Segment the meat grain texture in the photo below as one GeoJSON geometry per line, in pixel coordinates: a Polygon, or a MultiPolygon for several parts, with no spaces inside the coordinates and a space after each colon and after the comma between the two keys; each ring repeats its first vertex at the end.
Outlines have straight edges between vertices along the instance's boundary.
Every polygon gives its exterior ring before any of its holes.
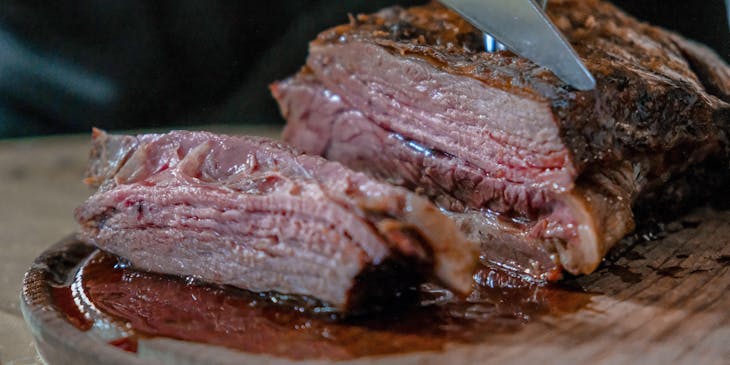
{"type": "Polygon", "coordinates": [[[203,132],[176,132],[135,136],[111,135],[95,129],[87,184],[100,187],[75,213],[81,228],[80,237],[104,250],[124,258],[138,269],[197,278],[211,283],[231,285],[257,292],[273,292],[315,298],[342,313],[372,310],[398,302],[403,294],[424,280],[434,278],[458,293],[468,293],[472,284],[472,275],[478,256],[478,247],[466,239],[456,225],[427,200],[402,188],[383,183],[317,156],[304,155],[289,146],[264,138],[226,136],[203,132]]]}
{"type": "Polygon", "coordinates": [[[596,0],[551,0],[546,12],[571,43],[597,81],[596,90],[578,91],[561,82],[551,72],[507,51],[484,53],[481,34],[460,16],[436,3],[407,9],[392,7],[371,15],[353,16],[348,24],[325,30],[311,44],[305,67],[294,77],[271,85],[287,123],[283,138],[308,153],[317,154],[425,195],[452,216],[469,237],[482,243],[483,259],[537,279],[557,280],[563,270],[573,274],[587,274],[595,270],[609,249],[635,227],[634,211],[659,200],[678,202],[688,199],[697,186],[680,182],[706,164],[727,181],[730,120],[730,68],[712,51],[677,34],[637,21],[609,3],[596,0]]]}

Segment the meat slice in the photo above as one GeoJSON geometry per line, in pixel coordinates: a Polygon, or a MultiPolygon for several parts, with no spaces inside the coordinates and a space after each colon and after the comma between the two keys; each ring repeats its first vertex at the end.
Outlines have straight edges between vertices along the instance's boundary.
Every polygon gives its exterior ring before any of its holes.
{"type": "Polygon", "coordinates": [[[258,292],[274,292],[314,297],[344,312],[364,311],[391,302],[422,280],[433,277],[458,293],[468,293],[472,282],[471,275],[478,258],[478,247],[466,239],[453,222],[428,201],[402,188],[382,183],[317,156],[304,155],[285,145],[264,138],[227,136],[201,132],[173,132],[161,135],[115,136],[95,129],[87,183],[99,186],[99,190],[76,210],[76,219],[81,225],[81,237],[102,249],[127,259],[135,267],[156,272],[195,277],[212,283],[227,284],[258,292]]]}
{"type": "Polygon", "coordinates": [[[728,161],[730,68],[708,49],[662,29],[638,22],[612,5],[598,0],[558,0],[549,2],[548,14],[575,48],[598,82],[595,91],[575,91],[546,70],[509,52],[484,53],[481,34],[458,15],[436,3],[407,9],[397,7],[351,18],[350,23],[323,32],[311,44],[306,66],[294,77],[271,85],[287,123],[283,138],[306,152],[320,155],[426,195],[451,215],[470,238],[481,242],[484,259],[539,279],[558,280],[563,269],[575,275],[593,272],[609,249],[634,228],[634,204],[649,202],[667,183],[685,173],[690,167],[708,159],[728,161]]]}

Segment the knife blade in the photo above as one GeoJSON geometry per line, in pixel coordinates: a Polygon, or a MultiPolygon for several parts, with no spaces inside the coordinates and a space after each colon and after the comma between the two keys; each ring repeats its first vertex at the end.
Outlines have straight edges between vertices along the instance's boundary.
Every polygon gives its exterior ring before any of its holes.
{"type": "Polygon", "coordinates": [[[440,0],[443,4],[457,12],[478,29],[489,34],[513,52],[534,62],[539,65],[547,68],[563,81],[580,90],[589,90],[595,88],[595,80],[571,46],[538,6],[531,0],[440,0]]]}

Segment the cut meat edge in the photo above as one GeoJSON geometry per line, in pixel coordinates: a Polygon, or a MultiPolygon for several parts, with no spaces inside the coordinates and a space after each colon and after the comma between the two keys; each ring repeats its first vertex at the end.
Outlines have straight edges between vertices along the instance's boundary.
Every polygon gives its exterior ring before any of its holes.
{"type": "MultiPolygon", "coordinates": [[[[147,230],[160,229],[157,239],[164,239],[165,232],[185,232],[177,242],[199,254],[199,264],[176,265],[174,257],[187,254],[183,246],[166,255],[149,253],[160,247],[142,246],[135,251],[109,250],[138,264],[140,268],[162,272],[200,277],[210,282],[234,285],[257,291],[270,291],[316,297],[344,312],[351,313],[370,310],[402,295],[428,276],[434,275],[457,293],[468,293],[472,283],[471,275],[478,255],[475,246],[466,240],[450,221],[426,200],[404,190],[373,181],[361,174],[352,172],[333,162],[287,150],[276,168],[279,174],[291,174],[305,185],[291,190],[295,195],[276,191],[289,186],[277,185],[249,195],[238,186],[226,187],[231,183],[229,175],[219,182],[209,170],[208,154],[215,154],[220,140],[194,141],[182,150],[165,135],[145,135],[131,141],[129,136],[110,136],[95,130],[88,183],[101,186],[99,191],[77,210],[77,218],[81,224],[84,237],[103,249],[110,244],[131,247],[116,232],[128,232],[133,236],[147,230]],[[304,218],[308,214],[339,232],[339,242],[351,248],[328,253],[335,260],[356,260],[357,264],[330,270],[347,278],[330,284],[338,288],[312,287],[287,287],[287,278],[275,276],[268,281],[256,278],[239,282],[229,277],[221,283],[214,271],[186,272],[183,266],[198,267],[206,262],[205,247],[195,250],[196,235],[208,235],[209,244],[231,252],[218,260],[236,260],[237,245],[257,236],[230,234],[214,227],[208,229],[207,223],[236,224],[226,221],[237,209],[244,215],[251,201],[264,200],[249,207],[257,212],[277,212],[291,207],[292,199],[311,199],[310,203],[332,208],[337,212],[325,214],[327,209],[314,209],[303,202],[299,212],[304,218]],[[158,209],[169,210],[173,219],[177,214],[172,211],[180,202],[193,210],[180,216],[198,229],[187,230],[183,224],[165,228],[165,222],[139,223],[143,213],[154,205],[160,220],[166,215],[158,209]],[[121,221],[131,223],[111,230],[105,241],[101,239],[99,227],[107,223],[113,214],[121,215],[121,221]],[[148,143],[159,142],[156,147],[173,148],[173,159],[162,161],[149,160],[166,156],[166,151],[154,150],[148,143]],[[216,201],[228,202],[221,206],[205,204],[216,201]],[[377,222],[392,221],[397,224],[384,225],[377,222]],[[348,217],[353,221],[346,224],[340,221],[348,217]],[[226,215],[226,219],[215,219],[217,215],[226,215]],[[347,226],[349,231],[341,231],[339,226],[347,226]],[[136,201],[147,203],[137,207],[136,201]],[[296,165],[289,169],[287,163],[296,165]],[[383,281],[377,284],[370,280],[383,281]]],[[[306,234],[301,243],[325,245],[330,252],[335,242],[307,242],[306,234]]],[[[215,137],[215,135],[190,133],[193,139],[215,137]]],[[[228,143],[242,143],[246,137],[217,137],[233,139],[228,143]]],[[[286,269],[296,262],[274,264],[286,269]]],[[[313,268],[311,276],[328,275],[313,268]]],[[[189,132],[171,132],[177,139],[189,132]]],[[[257,144],[269,142],[253,138],[257,144]]],[[[247,159],[245,155],[235,155],[237,159],[247,159]]],[[[223,159],[231,157],[216,155],[223,159]]]]}
{"type": "Polygon", "coordinates": [[[569,153],[560,138],[558,125],[546,100],[515,96],[505,90],[490,88],[481,80],[448,73],[436,68],[426,60],[394,54],[380,45],[354,41],[343,44],[311,45],[307,64],[309,71],[328,90],[380,127],[435,150],[457,157],[508,181],[525,185],[532,189],[559,192],[570,189],[576,175],[569,153]]]}
{"type": "MultiPolygon", "coordinates": [[[[432,183],[429,170],[440,163],[466,165],[456,157],[432,151],[426,153],[410,154],[414,147],[405,140],[391,137],[392,133],[379,127],[356,109],[348,105],[345,98],[327,89],[312,75],[305,73],[273,85],[272,92],[279,102],[288,123],[283,135],[286,140],[310,153],[319,153],[330,159],[337,160],[353,168],[366,171],[376,177],[420,191],[441,205],[457,222],[471,239],[482,242],[482,254],[486,260],[541,279],[553,280],[559,277],[560,265],[572,274],[590,273],[599,265],[603,256],[612,245],[634,228],[629,184],[610,190],[601,185],[612,185],[609,178],[596,183],[595,179],[579,179],[578,186],[564,193],[551,195],[549,211],[528,223],[532,228],[521,228],[531,234],[520,233],[513,223],[475,207],[462,206],[454,208],[453,185],[429,189],[423,182],[432,183]],[[514,243],[519,253],[503,249],[507,240],[514,243]],[[626,199],[621,207],[613,207],[612,203],[626,199]],[[561,228],[562,236],[555,237],[557,231],[546,228],[561,228]],[[601,224],[610,221],[611,225],[605,228],[601,224]]],[[[525,217],[518,217],[523,225],[525,217]]],[[[611,175],[611,167],[605,173],[611,175]]]]}

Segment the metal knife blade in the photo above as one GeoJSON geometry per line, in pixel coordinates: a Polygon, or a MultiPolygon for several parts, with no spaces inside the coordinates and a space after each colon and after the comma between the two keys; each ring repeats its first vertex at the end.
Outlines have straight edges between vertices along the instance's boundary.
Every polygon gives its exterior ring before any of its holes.
{"type": "Polygon", "coordinates": [[[579,90],[589,90],[595,88],[595,80],[570,45],[538,6],[531,0],[440,0],[443,4],[457,12],[478,29],[493,36],[497,40],[513,52],[551,70],[559,78],[579,90]]]}

